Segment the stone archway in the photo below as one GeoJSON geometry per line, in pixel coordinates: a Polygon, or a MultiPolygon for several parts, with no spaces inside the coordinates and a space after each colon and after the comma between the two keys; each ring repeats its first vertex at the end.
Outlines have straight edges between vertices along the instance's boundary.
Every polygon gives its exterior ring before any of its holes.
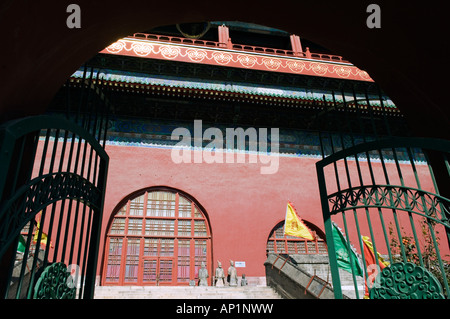
{"type": "Polygon", "coordinates": [[[295,4],[289,1],[268,2],[231,0],[226,3],[219,2],[214,5],[209,1],[198,1],[194,4],[183,1],[150,2],[130,1],[109,1],[106,5],[81,0],[77,2],[81,9],[81,29],[69,29],[66,24],[68,1],[53,3],[29,3],[25,9],[18,3],[12,2],[2,5],[0,12],[2,39],[8,49],[1,52],[2,70],[3,77],[9,79],[0,89],[1,121],[28,115],[42,113],[55,93],[72,73],[89,58],[114,41],[129,34],[156,26],[184,22],[241,20],[246,21],[251,17],[252,22],[279,28],[312,40],[343,56],[362,69],[366,70],[394,101],[406,116],[418,135],[429,137],[448,137],[449,110],[444,108],[447,100],[445,83],[441,81],[429,81],[446,73],[436,61],[443,61],[447,52],[437,30],[443,29],[446,19],[444,10],[418,4],[386,3],[380,4],[382,21],[380,29],[369,29],[366,24],[368,3],[304,2],[295,4]],[[34,83],[27,87],[27,94],[23,94],[24,78],[34,83]],[[418,41],[425,40],[434,47],[421,47],[418,41]],[[424,105],[427,109],[427,116],[422,116],[424,105]],[[434,54],[424,56],[425,49],[434,54]]]}

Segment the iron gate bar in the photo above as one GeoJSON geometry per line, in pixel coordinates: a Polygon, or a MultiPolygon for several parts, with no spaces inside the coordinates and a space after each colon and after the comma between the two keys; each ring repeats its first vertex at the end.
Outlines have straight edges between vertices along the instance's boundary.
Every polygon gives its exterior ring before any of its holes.
{"type": "MultiPolygon", "coordinates": [[[[343,220],[346,237],[347,249],[349,251],[351,250],[350,243],[348,236],[348,228],[344,213],[343,213],[343,220]]],[[[338,175],[338,169],[335,161],[333,164],[337,186],[338,190],[341,191],[341,188],[338,175]]],[[[355,272],[355,268],[351,267],[351,272],[352,276],[353,284],[355,288],[357,287],[357,280],[355,272]]],[[[335,152],[332,133],[330,131],[330,141],[332,154],[336,153],[335,152]]],[[[348,183],[352,183],[351,182],[348,172],[347,160],[345,159],[344,161],[347,174],[348,183]]],[[[339,134],[341,138],[341,143],[344,142],[341,128],[339,128],[339,134]]],[[[350,259],[350,263],[352,266],[354,265],[353,260],[353,255],[349,254],[350,259]]],[[[358,289],[354,289],[356,292],[356,296],[359,300],[359,294],[358,289]]],[[[343,94],[344,107],[346,105],[344,92],[343,94]]],[[[333,100],[335,103],[335,98],[333,94],[333,100]]],[[[344,144],[342,144],[342,148],[344,148],[344,144]]],[[[352,137],[352,143],[354,142],[352,137]]],[[[355,103],[357,103],[356,101],[355,99],[355,103]]],[[[358,167],[359,169],[359,164],[358,167]]],[[[358,231],[359,233],[359,228],[358,231]]]]}
{"type": "MultiPolygon", "coordinates": [[[[18,144],[20,144],[20,148],[17,161],[11,164],[15,166],[9,172],[13,172],[13,180],[12,187],[8,189],[8,193],[2,192],[0,196],[6,198],[13,195],[17,188],[17,185],[21,171],[21,169],[24,158],[23,156],[27,140],[30,141],[29,136],[24,136],[19,139],[21,141],[15,143],[16,145],[13,145],[14,150],[13,151],[14,153],[9,153],[7,150],[3,155],[12,157],[15,152],[15,150],[18,144]]],[[[37,148],[38,135],[37,134],[30,137],[34,140],[32,146],[32,152],[31,156],[35,157],[34,156],[37,148]]],[[[20,176],[21,181],[22,179],[28,180],[32,170],[33,166],[33,161],[28,166],[25,175],[20,176]]],[[[5,262],[7,276],[9,277],[12,273],[15,258],[11,258],[10,264],[7,266],[5,262]]],[[[13,246],[17,246],[19,238],[19,236],[13,240],[13,246]]],[[[9,229],[9,224],[5,223],[0,227],[4,227],[5,229],[9,229]]],[[[7,137],[6,132],[1,132],[4,134],[3,137],[7,137]]],[[[10,251],[9,254],[12,255],[13,251],[10,251]]],[[[2,162],[8,162],[6,160],[2,162]]],[[[8,172],[8,170],[3,171],[8,172]]],[[[21,273],[23,270],[21,268],[21,273]]],[[[5,176],[8,178],[8,175],[5,176]]],[[[24,204],[22,201],[22,205],[24,204]]]]}
{"type": "MultiPolygon", "coordinates": [[[[87,148],[88,144],[84,141],[83,154],[81,164],[81,169],[80,174],[82,177],[84,173],[87,148]]],[[[72,259],[76,241],[76,233],[75,230],[72,234],[71,249],[69,256],[69,264],[72,264],[72,259]]],[[[77,229],[80,201],[76,201],[76,205],[74,223],[74,229],[77,229]]],[[[86,205],[83,205],[82,218],[81,216],[82,221],[82,225],[80,231],[81,232],[83,229],[86,211],[86,205]]],[[[87,123],[87,131],[90,132],[91,116],[90,112],[87,123]]],[[[80,241],[84,238],[80,232],[78,249],[82,246],[80,241]]],[[[90,166],[92,161],[90,157],[88,167],[89,165],[88,171],[86,176],[89,177],[90,166]]],[[[77,259],[76,264],[80,266],[80,254],[77,254],[77,259]]],[[[90,100],[89,97],[90,89],[88,92],[88,105],[90,100]]],[[[92,81],[92,77],[91,75],[90,81],[92,81]]],[[[82,143],[79,143],[80,148],[82,143]]],[[[92,147],[91,150],[92,152],[92,147]]]]}
{"type": "MultiPolygon", "coordinates": [[[[372,184],[376,184],[371,163],[370,156],[367,150],[364,152],[366,157],[369,169],[372,184]]],[[[358,230],[358,234],[359,242],[363,260],[365,260],[363,245],[361,239],[361,235],[359,229],[359,222],[356,215],[356,209],[353,209],[358,230]]],[[[387,235],[382,213],[380,208],[377,207],[382,226],[386,244],[387,246],[389,242],[387,235]]],[[[360,168],[359,161],[357,154],[355,154],[355,159],[357,166],[358,170],[358,174],[360,185],[364,185],[360,168]]],[[[364,128],[361,123],[362,123],[361,119],[360,110],[358,106],[357,108],[358,117],[363,137],[363,142],[367,142],[366,140],[364,128]]],[[[377,149],[381,160],[385,179],[388,175],[384,163],[383,155],[381,149],[377,149]]],[[[370,229],[370,234],[373,245],[374,254],[377,255],[377,250],[376,246],[375,239],[372,228],[368,228],[370,229]]],[[[370,226],[371,224],[370,216],[367,205],[365,206],[366,218],[370,226]]],[[[377,134],[375,126],[373,124],[373,116],[371,116],[372,128],[373,126],[375,136],[377,139],[377,134]]],[[[379,268],[380,264],[377,258],[376,262],[379,268]]],[[[369,102],[368,104],[369,110],[372,110],[369,102]]],[[[347,169],[347,178],[350,179],[349,174],[347,169]]],[[[353,96],[355,97],[355,92],[353,89],[353,96]]],[[[353,141],[352,146],[355,146],[353,141]]],[[[350,182],[349,184],[350,188],[351,186],[350,182]]],[[[392,150],[395,152],[395,149],[392,150]]],[[[362,194],[365,196],[365,193],[362,194]]],[[[346,156],[344,159],[346,160],[346,156]]]]}
{"type": "Polygon", "coordinates": [[[446,155],[444,153],[443,155],[444,159],[446,167],[447,167],[447,170],[450,176],[450,166],[449,161],[446,155]]]}
{"type": "MultiPolygon", "coordinates": [[[[51,238],[51,234],[53,229],[54,213],[55,215],[56,206],[52,204],[52,210],[50,220],[48,238],[51,238]]],[[[55,140],[54,142],[52,154],[56,154],[56,152],[58,145],[57,141],[59,137],[60,131],[60,129],[57,129],[55,133],[55,140]]],[[[43,267],[47,267],[47,260],[49,251],[48,246],[47,244],[45,249],[43,267]]],[[[52,156],[50,163],[49,172],[50,173],[52,173],[55,160],[55,156],[52,156]]],[[[40,232],[39,236],[42,236],[43,226],[43,221],[40,228],[40,232]]],[[[47,207],[43,211],[42,215],[45,216],[45,214],[47,207]]],[[[38,236],[38,241],[40,247],[40,242],[41,238],[39,237],[38,236]]],[[[30,296],[31,298],[32,289],[30,289],[29,297],[30,296]]],[[[42,157],[43,160],[45,157],[45,152],[42,157]]],[[[58,170],[58,174],[62,171],[58,170]]],[[[34,272],[32,275],[34,276],[34,272]]],[[[36,255],[35,258],[37,258],[36,255]]],[[[31,268],[34,269],[34,267],[31,268]]],[[[51,130],[46,130],[49,131],[51,130]]],[[[61,160],[60,163],[62,162],[61,160]]]]}
{"type": "MultiPolygon", "coordinates": [[[[442,272],[445,273],[445,272],[437,241],[434,233],[432,225],[430,223],[430,219],[435,219],[431,217],[433,212],[430,213],[425,202],[425,197],[421,196],[422,205],[424,208],[426,216],[427,225],[430,231],[431,236],[433,241],[433,244],[437,254],[440,267],[442,272]]],[[[413,170],[418,189],[421,189],[420,179],[419,178],[414,161],[413,155],[410,148],[408,148],[408,154],[413,170]]],[[[439,201],[439,205],[442,209],[441,220],[447,220],[445,214],[444,203],[447,201],[441,200],[439,201]]],[[[419,254],[419,260],[422,267],[424,267],[422,257],[420,252],[419,245],[417,245],[417,249],[419,254]]],[[[434,186],[436,186],[436,182],[430,165],[428,162],[428,167],[430,170],[434,186]]],[[[446,232],[449,243],[450,243],[450,239],[449,235],[450,231],[450,227],[448,227],[446,232]]],[[[445,281],[446,288],[448,293],[448,283],[445,281]]],[[[435,190],[438,194],[439,192],[438,188],[435,187],[435,190]]],[[[450,202],[446,205],[450,208],[450,202]]],[[[435,195],[434,198],[440,198],[435,195]]],[[[416,236],[415,231],[414,234],[416,236]]],[[[425,154],[426,157],[426,151],[425,154]]],[[[433,211],[436,212],[436,210],[433,211]]]]}
{"type": "MultiPolygon", "coordinates": [[[[76,139],[76,135],[74,132],[72,135],[72,141],[70,150],[69,155],[69,159],[67,165],[67,169],[69,172],[71,168],[73,152],[75,144],[76,139]]],[[[70,222],[72,210],[72,207],[73,201],[69,199],[69,203],[67,213],[67,217],[66,222],[65,229],[68,229],[70,222]]],[[[77,150],[76,157],[73,170],[75,174],[76,173],[78,168],[79,148],[81,145],[81,139],[78,139],[78,145],[77,150]]],[[[64,260],[66,255],[67,242],[68,238],[68,232],[65,232],[64,237],[62,255],[62,260],[64,260]]],[[[60,222],[58,227],[61,227],[62,218],[61,220],[60,218],[60,222]]],[[[58,247],[55,248],[55,253],[58,252],[58,247]]],[[[58,238],[60,233],[58,230],[58,238]]],[[[65,203],[65,200],[62,202],[65,203]]],[[[59,245],[59,240],[58,243],[59,245]]]]}
{"type": "MultiPolygon", "coordinates": [[[[331,219],[328,213],[329,210],[326,187],[326,183],[324,174],[324,170],[318,168],[318,164],[316,164],[318,181],[319,186],[319,190],[324,217],[324,225],[327,239],[328,253],[337,251],[335,247],[334,241],[329,234],[332,234],[332,228],[331,219]]],[[[332,272],[332,278],[334,295],[336,299],[342,299],[342,287],[341,287],[339,275],[333,274],[333,270],[338,270],[337,259],[329,257],[329,261],[332,272]]]]}
{"type": "MultiPolygon", "coordinates": [[[[33,229],[33,227],[29,227],[28,235],[24,253],[23,256],[28,256],[29,252],[32,235],[33,229]]],[[[20,293],[22,288],[23,282],[23,280],[19,280],[19,281],[16,293],[16,299],[20,298],[20,293]]],[[[23,278],[25,273],[25,268],[27,267],[27,263],[22,263],[22,265],[20,273],[19,278],[23,278]]],[[[13,243],[13,246],[15,246],[15,243],[13,243]]]]}
{"type": "MultiPolygon", "coordinates": [[[[348,165],[347,158],[344,158],[345,170],[349,187],[352,185],[348,165]]],[[[358,121],[362,127],[362,123],[359,110],[358,104],[358,100],[355,93],[354,86],[353,87],[353,92],[355,107],[357,108],[358,116],[358,121]]],[[[361,235],[356,209],[353,209],[353,214],[356,222],[357,228],[358,238],[361,238],[361,235]]],[[[351,133],[351,146],[355,145],[354,135],[353,130],[351,126],[349,121],[347,119],[347,124],[349,129],[351,133]]],[[[362,180],[361,171],[358,158],[355,159],[357,165],[358,177],[362,184],[362,180]]],[[[343,102],[344,109],[348,119],[348,114],[347,103],[345,99],[344,91],[342,91],[343,97],[343,102]]],[[[343,215],[347,242],[349,246],[348,230],[346,221],[344,213],[343,215]]],[[[339,130],[341,138],[342,148],[345,149],[342,130],[339,130]]],[[[355,278],[354,279],[354,284],[357,297],[359,293],[356,288],[357,286],[355,278]]],[[[365,137],[364,130],[362,129],[364,143],[366,138],[365,137]]],[[[336,172],[336,180],[338,184],[339,182],[338,175],[336,172]]],[[[364,251],[361,249],[363,255],[364,257],[364,251]]],[[[362,248],[361,243],[360,241],[360,248],[362,248]]],[[[371,232],[371,236],[373,239],[373,235],[371,232]]],[[[369,106],[370,107],[369,101],[367,101],[369,106]]],[[[366,91],[366,98],[367,96],[367,89],[366,91]]],[[[373,122],[373,115],[371,119],[373,122]]],[[[350,250],[350,247],[346,248],[350,250]]],[[[336,166],[336,163],[333,164],[336,166]]]]}
{"type": "Polygon", "coordinates": [[[375,138],[376,139],[378,139],[378,133],[376,127],[376,123],[375,125],[373,110],[370,104],[370,101],[368,96],[367,87],[365,91],[365,96],[366,102],[368,106],[367,106],[369,110],[371,120],[372,128],[375,138]]]}
{"type": "Polygon", "coordinates": [[[390,137],[392,137],[391,129],[387,119],[386,113],[387,113],[386,109],[383,102],[381,88],[377,85],[378,94],[380,103],[382,109],[383,119],[385,126],[387,134],[390,137]]]}
{"type": "MultiPolygon", "coordinates": [[[[427,152],[425,152],[425,158],[428,164],[428,168],[429,168],[431,176],[435,176],[432,165],[429,164],[430,163],[427,152]]],[[[450,166],[448,166],[447,154],[443,153],[442,154],[445,163],[448,167],[448,176],[450,176],[450,166]]],[[[434,189],[435,189],[438,194],[439,194],[439,189],[436,180],[433,178],[432,180],[434,189]]],[[[439,204],[441,211],[445,211],[445,208],[442,203],[439,203],[439,204]]],[[[450,229],[447,229],[447,236],[449,239],[449,244],[450,242],[450,229]]],[[[448,219],[446,220],[450,220],[450,216],[444,216],[448,219]]]]}
{"type": "MultiPolygon", "coordinates": [[[[397,155],[396,149],[397,148],[394,147],[390,148],[392,150],[395,163],[397,172],[398,173],[402,188],[403,187],[405,186],[403,176],[397,155]]],[[[399,223],[396,209],[393,209],[394,219],[396,225],[397,235],[398,238],[402,238],[402,236],[400,230],[401,229],[399,223]]],[[[401,243],[400,248],[402,255],[403,260],[406,260],[406,253],[403,243],[402,245],[401,243]]],[[[385,175],[386,183],[390,183],[387,172],[385,175]]],[[[392,193],[389,193],[389,196],[392,197],[392,193]]],[[[391,262],[392,264],[392,259],[391,262]]]]}
{"type": "MultiPolygon", "coordinates": [[[[90,150],[89,161],[87,176],[90,176],[91,172],[91,169],[93,150],[91,146],[90,150]]],[[[95,159],[93,175],[93,180],[96,180],[97,168],[97,155],[95,159]]],[[[85,244],[87,249],[88,244],[88,240],[91,236],[80,236],[79,247],[81,247],[83,237],[87,239],[85,244]]],[[[81,267],[81,279],[84,275],[84,270],[86,262],[86,255],[85,255],[83,261],[84,259],[83,267],[81,267]]],[[[92,130],[94,137],[97,131],[97,120],[95,120],[93,126],[93,130],[92,130]]],[[[100,124],[99,135],[97,139],[100,143],[101,125],[103,118],[100,118],[100,124]]],[[[84,218],[86,206],[84,206],[83,210],[82,229],[84,228],[84,218]]],[[[95,114],[94,118],[97,119],[98,117],[98,109],[99,108],[95,107],[95,114]]],[[[91,118],[90,119],[91,113],[89,113],[88,131],[90,131],[91,118]]],[[[88,225],[87,229],[90,230],[91,218],[88,219],[88,225]]],[[[106,138],[106,126],[105,129],[105,137],[103,141],[103,147],[104,149],[106,138]]],[[[89,212],[88,216],[91,217],[92,215],[92,208],[89,207],[89,212]]],[[[80,255],[78,255],[77,265],[81,264],[80,263],[80,255]]],[[[97,84],[99,80],[99,72],[97,72],[97,84]]],[[[91,74],[93,74],[93,67],[91,70],[91,74]]],[[[84,252],[86,254],[87,250],[85,248],[84,252]]],[[[85,159],[83,157],[83,163],[85,159]]],[[[82,166],[84,169],[84,164],[82,166]]],[[[85,148],[86,150],[86,143],[85,148]]],[[[98,85],[101,86],[101,84],[98,85]]]]}
{"type": "MultiPolygon", "coordinates": [[[[342,91],[344,111],[347,118],[347,122],[350,133],[352,146],[354,146],[353,128],[349,124],[347,108],[347,104],[344,91],[342,91]]],[[[348,229],[346,217],[344,211],[342,215],[346,237],[347,247],[349,252],[351,248],[350,245],[350,241],[348,235],[348,229]]],[[[357,281],[355,271],[351,266],[352,274],[352,278],[355,289],[356,298],[360,299],[359,298],[359,292],[357,288],[357,281]]],[[[347,158],[344,158],[344,162],[347,179],[347,183],[351,186],[351,182],[348,165],[347,158]]],[[[336,183],[340,193],[341,190],[336,162],[333,163],[335,174],[336,183]]],[[[358,238],[361,238],[361,231],[360,233],[358,218],[356,213],[356,209],[353,209],[353,213],[356,223],[358,238]]],[[[341,126],[337,123],[336,123],[341,141],[341,145],[344,150],[345,144],[344,140],[341,126]]],[[[354,100],[355,106],[358,110],[358,119],[361,127],[361,120],[359,114],[358,100],[356,98],[355,92],[353,89],[354,100]]],[[[330,131],[330,141],[332,153],[333,155],[335,152],[333,144],[333,136],[330,131]]],[[[358,159],[356,159],[356,163],[358,171],[358,176],[361,183],[361,173],[358,159]]],[[[333,104],[335,109],[337,109],[336,101],[334,91],[333,92],[333,104]]],[[[351,253],[349,256],[351,265],[353,265],[353,256],[351,253]]],[[[362,249],[362,244],[360,241],[360,246],[362,249]]],[[[373,235],[371,232],[371,236],[373,239],[373,235]]],[[[363,274],[367,277],[367,273],[363,274]]],[[[337,122],[336,116],[335,121],[337,122]]],[[[363,255],[364,257],[364,253],[362,250],[363,255]]]]}
{"type": "MultiPolygon", "coordinates": [[[[47,207],[44,207],[42,211],[41,218],[39,222],[42,222],[41,227],[39,227],[39,230],[36,229],[38,232],[37,243],[36,241],[35,252],[33,257],[33,261],[31,269],[35,269],[38,261],[40,247],[41,239],[42,239],[43,225],[45,221],[45,216],[47,207]]],[[[27,298],[30,299],[32,295],[33,291],[33,285],[30,284],[28,287],[27,298]]],[[[36,272],[32,271],[31,273],[31,277],[30,282],[31,283],[35,282],[35,278],[36,272]]],[[[46,245],[46,250],[48,250],[48,245],[46,245]]],[[[33,218],[35,218],[36,214],[35,214],[33,218]]],[[[39,208],[38,210],[35,211],[39,211],[39,208]]],[[[17,292],[20,293],[20,291],[17,292]]],[[[24,185],[27,186],[29,185],[24,185]]]]}
{"type": "MultiPolygon", "coordinates": [[[[377,206],[378,213],[381,223],[385,240],[387,246],[389,245],[389,241],[386,230],[383,215],[380,208],[377,206]]],[[[375,139],[379,139],[374,122],[374,118],[371,105],[367,100],[369,112],[371,116],[371,120],[373,132],[375,139]]],[[[385,124],[389,135],[391,135],[390,131],[390,127],[387,122],[385,110],[384,105],[382,100],[381,89],[377,85],[379,94],[380,100],[383,110],[383,116],[385,120],[385,124]]],[[[382,164],[383,172],[386,182],[389,183],[388,176],[381,148],[377,149],[382,164]]],[[[369,168],[372,184],[375,184],[375,179],[373,173],[370,157],[367,149],[365,153],[369,168]]],[[[367,142],[365,135],[365,131],[362,125],[361,114],[359,107],[357,107],[358,121],[360,124],[361,130],[363,134],[363,141],[367,142]]],[[[360,181],[360,185],[364,185],[362,178],[357,154],[355,154],[355,160],[357,164],[358,170],[358,174],[360,181]]],[[[370,232],[371,238],[373,245],[374,254],[377,255],[377,250],[375,240],[373,233],[372,228],[370,228],[370,232]]],[[[365,259],[364,253],[363,244],[361,240],[361,235],[359,234],[359,242],[363,260],[365,259]]],[[[366,206],[365,208],[367,221],[371,226],[370,215],[366,206]]],[[[353,209],[355,217],[357,227],[359,232],[359,223],[356,216],[356,209],[353,209]]],[[[390,250],[388,250],[391,263],[392,263],[392,256],[390,250]]],[[[400,175],[401,173],[400,168],[396,160],[397,168],[400,175]]],[[[393,211],[396,222],[397,220],[396,211],[393,211]]],[[[356,97],[354,87],[353,88],[353,95],[355,99],[356,97]]],[[[394,147],[392,150],[396,157],[396,151],[394,147]]],[[[378,258],[376,260],[377,266],[380,266],[378,258]]],[[[354,142],[352,140],[352,146],[355,146],[354,142]]],[[[366,98],[367,96],[367,89],[366,91],[366,98]]],[[[347,173],[348,176],[348,170],[347,173]]]]}
{"type": "Polygon", "coordinates": [[[361,144],[357,144],[353,147],[344,149],[326,157],[317,163],[320,167],[326,166],[344,157],[353,157],[355,154],[364,153],[369,150],[393,148],[406,148],[410,147],[414,148],[431,149],[446,153],[450,151],[450,142],[449,140],[433,138],[434,139],[424,138],[393,137],[386,139],[381,139],[377,141],[372,141],[361,144]]]}
{"type": "MultiPolygon", "coordinates": [[[[58,255],[59,241],[60,241],[61,225],[62,220],[60,217],[57,228],[57,236],[55,246],[54,254],[54,258],[53,262],[56,262],[56,256],[58,255]]],[[[66,151],[68,137],[69,135],[69,131],[65,130],[63,143],[61,153],[65,155],[66,151]]],[[[63,165],[64,161],[60,161],[59,165],[58,170],[59,173],[63,171],[63,165]]],[[[61,207],[60,211],[64,211],[65,205],[65,199],[61,201],[61,207]]],[[[71,156],[69,156],[68,163],[72,162],[71,161],[71,156]]],[[[54,227],[50,226],[49,227],[50,231],[52,231],[54,227]]],[[[52,217],[55,213],[52,207],[52,217]]],[[[67,171],[71,170],[70,169],[70,165],[68,168],[67,166],[67,171]]],[[[49,233],[49,237],[51,238],[51,233],[49,233]]],[[[73,136],[72,141],[75,140],[73,136]]],[[[46,257],[45,260],[47,259],[46,257]]]]}
{"type": "MultiPolygon", "coordinates": [[[[407,147],[407,151],[411,166],[413,170],[416,182],[419,188],[420,188],[420,183],[418,179],[416,168],[415,166],[413,157],[411,153],[411,149],[407,147]]],[[[413,234],[416,243],[417,242],[418,242],[417,234],[415,229],[416,229],[412,215],[410,211],[409,210],[408,214],[410,221],[413,234]]],[[[417,245],[417,249],[419,257],[419,261],[422,267],[423,267],[423,263],[421,250],[420,249],[420,245],[417,245]]],[[[407,198],[406,192],[405,191],[405,201],[407,198]]],[[[424,204],[424,209],[426,209],[426,207],[424,204]]],[[[407,205],[409,205],[409,202],[407,202],[407,205]]]]}
{"type": "MultiPolygon", "coordinates": [[[[78,169],[79,162],[82,143],[82,139],[79,139],[78,141],[75,160],[74,167],[74,172],[77,173],[78,169]]],[[[68,216],[66,222],[66,228],[67,230],[70,224],[70,217],[71,219],[73,201],[71,199],[69,202],[68,216]]],[[[71,264],[72,262],[73,251],[74,239],[74,235],[73,233],[71,244],[70,246],[69,259],[68,263],[71,264]]],[[[68,247],[67,243],[69,234],[67,231],[65,234],[64,243],[63,247],[64,247],[63,253],[65,257],[66,249],[68,247]]],[[[79,205],[79,201],[77,201],[76,203],[75,214],[75,218],[74,216],[75,223],[74,228],[76,228],[76,222],[78,218],[79,205]]]]}

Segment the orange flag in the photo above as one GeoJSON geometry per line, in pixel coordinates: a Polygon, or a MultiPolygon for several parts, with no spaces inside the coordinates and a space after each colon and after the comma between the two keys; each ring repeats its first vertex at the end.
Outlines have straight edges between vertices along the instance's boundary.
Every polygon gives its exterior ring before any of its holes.
{"type": "Polygon", "coordinates": [[[284,227],[284,234],[299,237],[311,240],[314,240],[314,237],[309,229],[304,223],[298,215],[293,206],[290,202],[288,202],[286,211],[286,215],[284,227]]]}
{"type": "Polygon", "coordinates": [[[385,261],[377,251],[378,259],[377,263],[373,249],[373,244],[369,240],[368,236],[362,236],[364,251],[365,262],[366,266],[366,270],[368,274],[368,278],[366,278],[365,293],[364,299],[369,299],[369,284],[371,288],[374,283],[375,279],[379,272],[389,265],[389,262],[385,261]]]}

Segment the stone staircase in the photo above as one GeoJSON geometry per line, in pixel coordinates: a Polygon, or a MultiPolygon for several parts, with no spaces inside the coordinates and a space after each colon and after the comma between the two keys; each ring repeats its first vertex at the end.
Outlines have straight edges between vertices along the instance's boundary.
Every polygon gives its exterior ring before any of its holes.
{"type": "Polygon", "coordinates": [[[95,289],[94,299],[282,299],[281,296],[270,287],[266,286],[224,287],[213,287],[209,286],[205,287],[193,286],[174,286],[170,287],[166,286],[96,286],[95,289]]]}
{"type": "MultiPolygon", "coordinates": [[[[332,280],[328,263],[328,255],[291,255],[286,257],[285,255],[270,254],[265,262],[267,285],[271,286],[285,298],[290,299],[308,299],[312,298],[329,299],[334,299],[334,293],[332,287],[332,280]],[[321,291],[325,283],[325,288],[321,291]]],[[[352,274],[339,268],[339,274],[342,292],[345,299],[360,299],[364,297],[365,289],[365,283],[363,277],[356,277],[356,284],[358,291],[358,297],[356,294],[352,274]]]]}

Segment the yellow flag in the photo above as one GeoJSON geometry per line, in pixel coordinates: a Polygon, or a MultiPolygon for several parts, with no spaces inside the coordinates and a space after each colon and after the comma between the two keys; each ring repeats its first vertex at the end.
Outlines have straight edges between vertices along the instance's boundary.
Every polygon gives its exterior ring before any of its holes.
{"type": "Polygon", "coordinates": [[[299,237],[311,240],[314,240],[314,237],[311,232],[308,228],[303,222],[296,212],[292,204],[288,202],[287,206],[285,222],[284,229],[284,234],[299,237]]]}
{"type": "MultiPolygon", "coordinates": [[[[42,245],[47,246],[48,238],[46,233],[42,232],[41,236],[40,245],[42,245]]],[[[37,225],[33,240],[33,243],[36,244],[37,244],[38,236],[39,232],[40,224],[41,223],[37,222],[37,225]]],[[[53,247],[52,243],[50,243],[50,246],[53,247]]]]}

